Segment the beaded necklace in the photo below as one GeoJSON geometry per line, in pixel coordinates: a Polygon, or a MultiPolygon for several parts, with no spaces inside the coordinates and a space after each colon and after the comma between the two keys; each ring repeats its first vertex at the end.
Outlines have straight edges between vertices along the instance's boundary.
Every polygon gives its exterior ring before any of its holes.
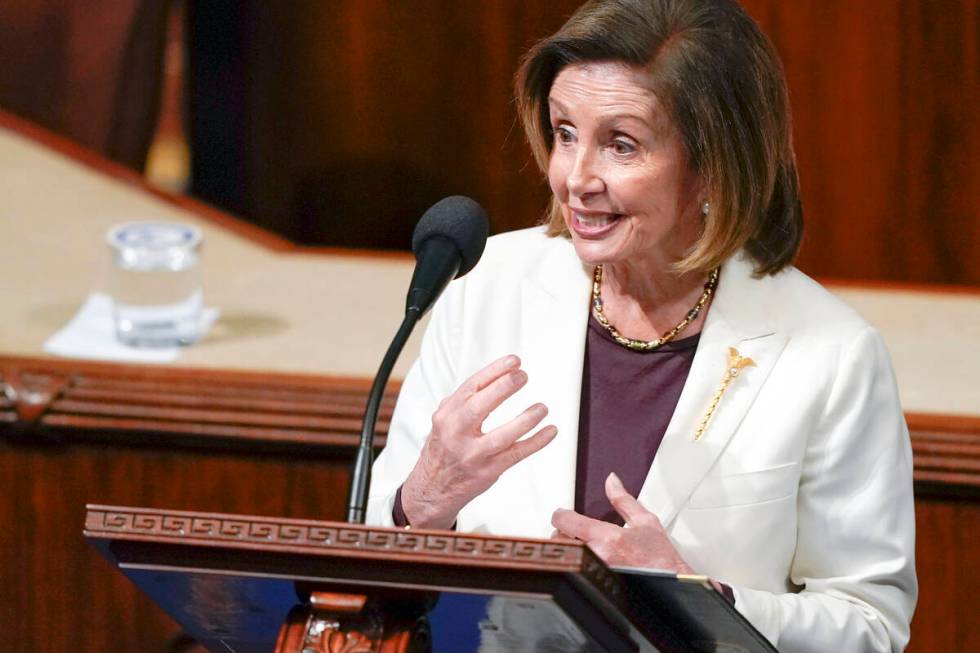
{"type": "Polygon", "coordinates": [[[603,269],[602,265],[596,265],[594,272],[592,295],[592,310],[597,320],[607,331],[618,344],[634,351],[653,351],[676,338],[698,315],[710,300],[718,283],[720,268],[716,268],[710,272],[702,294],[696,303],[687,314],[684,319],[663,336],[653,341],[647,341],[632,339],[621,335],[605,316],[602,309],[601,288],[603,269]]]}

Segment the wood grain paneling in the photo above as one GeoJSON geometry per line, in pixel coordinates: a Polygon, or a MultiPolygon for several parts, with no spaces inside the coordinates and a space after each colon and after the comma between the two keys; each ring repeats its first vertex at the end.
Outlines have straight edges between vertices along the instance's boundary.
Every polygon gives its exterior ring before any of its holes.
{"type": "Polygon", "coordinates": [[[970,498],[974,501],[980,500],[980,419],[973,417],[909,413],[906,417],[912,440],[914,463],[914,473],[917,497],[924,498],[934,496],[950,499],[957,497],[970,498]]]}
{"type": "Polygon", "coordinates": [[[0,584],[0,649],[9,652],[55,653],[65,651],[162,651],[177,628],[124,578],[115,573],[81,537],[85,501],[98,501],[155,507],[232,511],[311,518],[341,518],[346,501],[348,455],[334,456],[313,451],[291,456],[264,452],[231,452],[153,444],[153,435],[132,433],[134,445],[87,440],[56,443],[0,437],[0,520],[4,533],[0,540],[0,584]]]}
{"type": "Polygon", "coordinates": [[[447,194],[470,194],[489,210],[495,232],[532,225],[545,208],[547,192],[527,149],[512,104],[512,78],[520,55],[532,41],[556,29],[578,3],[570,0],[547,3],[426,1],[413,3],[349,0],[330,3],[294,3],[285,7],[255,2],[240,3],[233,13],[200,3],[191,9],[191,70],[210,79],[217,62],[226,64],[218,84],[192,84],[193,141],[207,143],[196,151],[193,191],[220,205],[237,207],[257,222],[306,243],[406,249],[414,223],[429,205],[447,194]],[[235,71],[245,67],[247,78],[234,81],[235,71]],[[208,161],[228,161],[230,166],[214,167],[208,161]]]}
{"type": "MultiPolygon", "coordinates": [[[[228,58],[220,83],[195,87],[201,111],[194,118],[200,136],[222,134],[201,150],[201,157],[224,156],[225,166],[197,165],[195,186],[207,199],[238,209],[260,223],[300,241],[336,245],[406,248],[413,223],[428,205],[445,194],[470,194],[488,208],[494,233],[529,226],[542,214],[548,193],[524,143],[511,100],[511,80],[519,58],[531,42],[556,30],[578,1],[466,3],[438,0],[406,4],[390,0],[294,5],[289,9],[256,2],[241,4],[232,17],[240,43],[229,33],[227,11],[198,9],[198,38],[205,52],[212,33],[220,30],[219,55],[228,58]],[[243,77],[238,86],[221,95],[237,69],[243,77]]],[[[745,0],[744,4],[772,38],[784,59],[792,100],[807,227],[800,266],[816,276],[980,285],[980,168],[980,123],[975,117],[980,98],[980,5],[974,0],[927,1],[808,2],[745,0]]]]}
{"type": "Polygon", "coordinates": [[[980,651],[980,624],[977,619],[976,592],[980,584],[980,548],[975,539],[980,529],[980,504],[976,501],[959,501],[948,498],[916,498],[917,539],[916,564],[919,583],[919,599],[911,630],[911,640],[907,653],[931,653],[941,651],[980,651]]]}
{"type": "Polygon", "coordinates": [[[0,106],[74,139],[117,161],[136,169],[142,168],[158,115],[164,36],[168,1],[102,0],[94,4],[62,0],[8,0],[0,4],[0,89],[0,106]]]}
{"type": "Polygon", "coordinates": [[[974,0],[952,0],[947,2],[871,0],[857,4],[842,2],[781,2],[777,0],[744,0],[743,5],[758,19],[781,53],[787,74],[795,120],[795,143],[801,174],[807,230],[799,266],[811,273],[824,276],[980,285],[980,173],[975,163],[980,154],[980,125],[974,107],[980,105],[980,5],[974,0]]]}
{"type": "MultiPolygon", "coordinates": [[[[39,429],[50,439],[68,441],[75,438],[132,441],[131,433],[154,433],[152,443],[185,446],[228,447],[245,446],[266,451],[333,451],[357,446],[368,386],[367,380],[289,375],[191,370],[145,366],[39,360],[0,355],[0,420],[13,424],[15,428],[39,429]]],[[[382,446],[399,384],[392,382],[379,410],[377,446],[382,446]]]]}

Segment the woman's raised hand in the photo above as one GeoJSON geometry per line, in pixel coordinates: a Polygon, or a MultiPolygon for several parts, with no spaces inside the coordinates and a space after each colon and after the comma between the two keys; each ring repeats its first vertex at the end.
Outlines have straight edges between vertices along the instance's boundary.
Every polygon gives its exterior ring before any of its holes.
{"type": "Polygon", "coordinates": [[[491,486],[504,471],[550,443],[558,433],[554,425],[545,426],[526,439],[520,440],[543,420],[549,410],[541,403],[532,405],[510,421],[486,433],[482,432],[482,424],[491,412],[526,384],[528,375],[522,370],[518,356],[509,355],[497,360],[471,376],[450,396],[443,400],[432,418],[432,428],[419,460],[402,487],[402,507],[411,526],[422,528],[448,528],[452,526],[460,509],[491,486]]]}

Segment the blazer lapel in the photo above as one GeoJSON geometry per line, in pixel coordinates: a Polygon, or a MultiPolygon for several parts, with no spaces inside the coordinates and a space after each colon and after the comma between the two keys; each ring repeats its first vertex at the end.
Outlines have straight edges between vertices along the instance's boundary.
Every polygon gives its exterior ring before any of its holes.
{"type": "Polygon", "coordinates": [[[521,392],[530,401],[542,401],[550,410],[544,422],[557,425],[558,434],[555,441],[526,460],[527,486],[531,496],[522,497],[521,505],[538,511],[531,522],[545,525],[542,537],[551,534],[550,521],[552,512],[558,507],[573,508],[579,412],[591,278],[568,242],[567,247],[557,248],[542,261],[535,275],[530,276],[522,286],[521,356],[529,377],[527,387],[521,392]]]}
{"type": "Polygon", "coordinates": [[[767,311],[766,279],[752,279],[750,263],[735,257],[723,266],[720,283],[705,323],[689,375],[650,471],[638,497],[642,504],[657,515],[667,529],[680,509],[723,451],[759,392],[787,342],[786,336],[777,333],[765,318],[767,311]],[[695,433],[722,382],[729,360],[729,349],[733,346],[742,357],[750,357],[756,365],[743,368],[727,387],[699,440],[694,440],[695,433]]]}

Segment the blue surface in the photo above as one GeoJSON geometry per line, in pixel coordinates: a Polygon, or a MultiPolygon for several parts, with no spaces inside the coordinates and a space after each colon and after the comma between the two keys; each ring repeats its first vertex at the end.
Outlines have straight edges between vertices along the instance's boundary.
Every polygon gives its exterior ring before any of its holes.
{"type": "Polygon", "coordinates": [[[481,639],[480,623],[486,619],[488,606],[491,597],[482,595],[442,593],[428,616],[432,637],[433,653],[466,653],[479,651],[481,639]]]}
{"type": "Polygon", "coordinates": [[[215,650],[232,650],[236,653],[267,653],[274,649],[279,630],[291,608],[300,602],[293,581],[279,579],[168,572],[152,570],[123,569],[124,573],[179,623],[197,640],[215,650]],[[231,646],[222,647],[222,640],[231,646]]]}

